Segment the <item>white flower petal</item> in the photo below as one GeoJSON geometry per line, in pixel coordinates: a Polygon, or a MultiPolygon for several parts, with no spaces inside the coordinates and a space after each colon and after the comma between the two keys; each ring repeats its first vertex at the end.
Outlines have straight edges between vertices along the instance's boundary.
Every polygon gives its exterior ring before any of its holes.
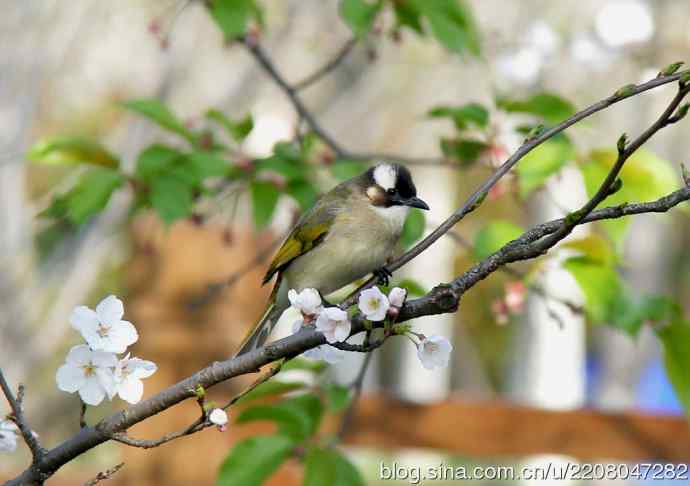
{"type": "Polygon", "coordinates": [[[311,288],[303,289],[302,296],[302,301],[303,311],[307,314],[314,314],[321,306],[322,302],[320,294],[315,289],[311,288]]]}
{"type": "Polygon", "coordinates": [[[111,326],[121,320],[124,314],[124,306],[122,301],[113,295],[110,295],[101,301],[96,308],[96,313],[100,322],[111,326]]]}
{"type": "Polygon", "coordinates": [[[288,298],[291,304],[291,306],[299,310],[304,314],[309,315],[313,315],[320,312],[322,303],[320,294],[314,288],[307,288],[298,293],[293,289],[288,290],[288,298]]]}
{"type": "Polygon", "coordinates": [[[351,325],[349,321],[345,321],[342,325],[337,325],[333,333],[334,337],[334,342],[340,342],[344,341],[349,337],[351,329],[351,325]]]}
{"type": "Polygon", "coordinates": [[[106,339],[104,339],[103,350],[119,354],[125,352],[128,346],[134,343],[138,340],[138,334],[134,326],[129,321],[120,321],[117,323],[113,324],[106,339]]]}
{"type": "Polygon", "coordinates": [[[301,330],[304,323],[303,319],[299,319],[295,321],[294,321],[292,325],[292,334],[296,334],[297,333],[301,330]]]}
{"type": "Polygon", "coordinates": [[[427,369],[432,369],[438,367],[446,367],[449,363],[452,346],[448,339],[442,336],[437,336],[433,335],[425,338],[418,344],[418,357],[423,366],[427,369]]]}
{"type": "Polygon", "coordinates": [[[358,306],[361,312],[371,321],[381,321],[385,319],[388,310],[390,306],[388,299],[377,287],[372,287],[361,292],[358,302],[358,306]]]}
{"type": "Polygon", "coordinates": [[[140,379],[147,378],[154,374],[157,370],[157,366],[154,362],[140,359],[141,358],[133,358],[129,360],[128,366],[130,370],[131,376],[140,379]]]}
{"type": "Polygon", "coordinates": [[[96,368],[95,373],[98,380],[101,385],[105,391],[109,399],[113,400],[112,399],[117,393],[117,389],[116,382],[113,370],[110,368],[100,368],[96,368]]]}
{"type": "Polygon", "coordinates": [[[117,365],[118,361],[117,357],[114,353],[102,351],[92,351],[91,361],[95,366],[104,368],[111,367],[113,368],[117,365]]]}
{"type": "Polygon", "coordinates": [[[223,410],[218,408],[214,408],[209,414],[209,421],[214,424],[220,426],[227,424],[228,420],[227,413],[223,410]]]}
{"type": "Polygon", "coordinates": [[[83,329],[96,328],[99,323],[99,319],[97,313],[85,306],[79,306],[74,308],[69,318],[69,321],[73,328],[81,332],[83,329]]]}
{"type": "Polygon", "coordinates": [[[139,379],[130,377],[118,385],[117,390],[119,397],[131,404],[137,403],[142,399],[144,389],[143,382],[139,379]]]}
{"type": "Polygon", "coordinates": [[[323,333],[329,343],[339,342],[345,340],[349,336],[351,329],[351,325],[346,312],[336,307],[330,307],[323,310],[319,315],[316,322],[316,329],[323,333]]]}
{"type": "Polygon", "coordinates": [[[388,298],[390,305],[396,307],[403,307],[407,294],[407,290],[403,288],[398,287],[394,287],[389,293],[388,298]]]}
{"type": "Polygon", "coordinates": [[[66,358],[66,363],[71,364],[78,366],[84,365],[89,363],[91,359],[92,352],[87,345],[78,345],[71,348],[66,358]]]}
{"type": "Polygon", "coordinates": [[[106,393],[100,382],[99,378],[96,376],[91,376],[86,379],[86,383],[81,387],[79,389],[79,395],[84,403],[94,406],[100,404],[105,397],[106,393]]]}
{"type": "Polygon", "coordinates": [[[96,351],[102,350],[108,345],[107,340],[102,337],[98,332],[98,327],[86,327],[81,330],[81,334],[84,339],[87,343],[90,349],[96,351]]]}
{"type": "Polygon", "coordinates": [[[59,389],[69,393],[74,393],[86,384],[86,377],[82,369],[71,364],[67,363],[58,368],[56,375],[56,382],[59,389]]]}

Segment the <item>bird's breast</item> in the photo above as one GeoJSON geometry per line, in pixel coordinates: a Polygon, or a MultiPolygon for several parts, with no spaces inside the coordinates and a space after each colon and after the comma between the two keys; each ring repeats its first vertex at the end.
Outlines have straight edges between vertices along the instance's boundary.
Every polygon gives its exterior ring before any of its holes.
{"type": "Polygon", "coordinates": [[[363,277],[384,265],[393,252],[401,233],[405,216],[396,213],[394,218],[384,218],[378,212],[365,208],[363,213],[345,213],[338,216],[324,241],[307,253],[294,260],[283,274],[291,288],[300,290],[304,288],[317,288],[324,296],[363,277]]]}

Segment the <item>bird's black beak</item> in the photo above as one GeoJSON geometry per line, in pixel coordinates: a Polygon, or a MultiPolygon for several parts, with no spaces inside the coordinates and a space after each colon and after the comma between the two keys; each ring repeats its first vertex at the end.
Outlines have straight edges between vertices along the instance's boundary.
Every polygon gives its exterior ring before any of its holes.
{"type": "Polygon", "coordinates": [[[424,210],[428,210],[430,209],[427,203],[425,202],[421,199],[417,197],[407,198],[403,203],[405,205],[411,207],[418,208],[424,210]]]}

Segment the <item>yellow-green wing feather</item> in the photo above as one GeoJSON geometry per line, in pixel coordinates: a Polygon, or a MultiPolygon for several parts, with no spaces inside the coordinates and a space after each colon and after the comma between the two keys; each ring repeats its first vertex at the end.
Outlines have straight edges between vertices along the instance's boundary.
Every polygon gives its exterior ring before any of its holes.
{"type": "Polygon", "coordinates": [[[323,240],[330,227],[329,223],[323,223],[314,226],[299,228],[293,231],[278,251],[270,265],[263,282],[264,284],[271,280],[273,275],[293,260],[303,254],[307,252],[323,240]]]}
{"type": "Polygon", "coordinates": [[[309,251],[323,241],[331,227],[338,212],[342,211],[343,199],[348,196],[350,191],[341,185],[325,195],[316,202],[315,206],[305,213],[276,254],[263,280],[264,284],[271,280],[274,274],[281,270],[293,260],[309,251]]]}

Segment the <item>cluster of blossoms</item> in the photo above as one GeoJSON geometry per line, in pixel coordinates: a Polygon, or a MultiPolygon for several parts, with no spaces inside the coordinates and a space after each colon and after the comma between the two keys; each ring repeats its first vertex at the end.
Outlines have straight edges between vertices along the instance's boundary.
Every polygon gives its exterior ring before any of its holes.
{"type": "Polygon", "coordinates": [[[72,393],[78,392],[83,402],[89,405],[99,405],[106,396],[110,399],[117,395],[122,399],[130,403],[138,403],[143,395],[143,379],[152,375],[157,369],[155,363],[126,355],[119,359],[117,355],[125,353],[127,347],[138,341],[138,334],[133,324],[122,319],[124,315],[123,302],[113,295],[107,297],[98,304],[95,311],[85,306],[75,307],[69,320],[73,328],[80,332],[86,343],[74,346],[69,351],[64,364],[57,370],[56,377],[57,385],[60,390],[72,393]]]}
{"type": "MultiPolygon", "coordinates": [[[[333,364],[341,362],[346,352],[329,345],[345,341],[350,337],[352,326],[348,313],[338,307],[324,307],[319,292],[311,287],[298,292],[292,288],[287,294],[292,307],[300,311],[303,317],[293,323],[293,333],[298,332],[303,326],[314,324],[315,328],[324,335],[328,343],[306,351],[304,356],[333,364]]],[[[395,321],[407,296],[407,290],[397,287],[393,288],[386,297],[377,286],[361,291],[358,302],[358,308],[369,321],[378,322],[384,321],[388,317],[395,321]]],[[[428,369],[447,366],[453,345],[443,336],[427,336],[409,331],[403,333],[413,340],[417,347],[418,356],[423,366],[428,369]]]]}

